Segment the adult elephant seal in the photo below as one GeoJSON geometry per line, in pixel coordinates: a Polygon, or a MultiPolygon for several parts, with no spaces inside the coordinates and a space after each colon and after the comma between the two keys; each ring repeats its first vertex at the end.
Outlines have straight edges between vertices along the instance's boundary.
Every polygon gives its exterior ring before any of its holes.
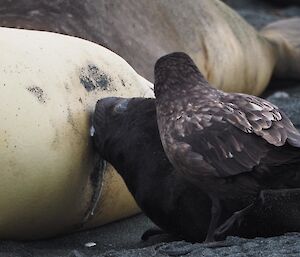
{"type": "Polygon", "coordinates": [[[140,74],[148,79],[152,80],[154,63],[161,56],[174,51],[186,52],[191,56],[210,83],[221,89],[228,91],[235,91],[258,95],[266,88],[271,76],[289,78],[300,78],[300,50],[297,46],[300,42],[300,19],[293,19],[268,26],[259,33],[232,9],[219,0],[158,0],[154,1],[118,0],[111,1],[105,0],[91,0],[87,2],[79,0],[70,1],[26,0],[3,0],[6,8],[0,9],[0,25],[53,31],[81,37],[105,46],[117,53],[130,63],[140,74]]]}
{"type": "Polygon", "coordinates": [[[124,96],[153,96],[150,83],[137,74],[122,58],[107,49],[84,40],[52,33],[14,29],[0,28],[0,46],[1,50],[0,69],[0,118],[1,122],[0,135],[0,211],[0,239],[34,239],[52,236],[77,229],[97,226],[119,218],[128,216],[139,211],[136,205],[119,176],[114,171],[110,166],[104,168],[100,160],[95,158],[90,137],[90,115],[93,111],[96,101],[100,98],[113,95],[124,96]]]}

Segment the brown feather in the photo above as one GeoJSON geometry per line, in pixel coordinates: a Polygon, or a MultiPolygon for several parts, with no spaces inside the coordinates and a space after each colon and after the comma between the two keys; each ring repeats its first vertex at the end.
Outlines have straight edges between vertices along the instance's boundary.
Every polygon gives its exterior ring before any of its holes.
{"type": "MultiPolygon", "coordinates": [[[[291,164],[299,163],[300,151],[300,134],[283,112],[274,105],[263,99],[253,96],[235,93],[231,94],[220,91],[210,86],[190,58],[185,53],[175,53],[160,58],[155,65],[155,87],[157,118],[162,144],[169,159],[179,174],[207,193],[212,202],[211,220],[208,232],[207,240],[211,241],[218,225],[219,214],[224,203],[231,208],[232,213],[238,210],[242,213],[253,205],[261,190],[280,186],[280,178],[286,179],[287,169],[291,164]],[[239,204],[241,198],[244,204],[239,204]]],[[[227,230],[231,228],[232,223],[224,223],[227,230]]],[[[235,214],[230,219],[236,220],[235,214]]]]}
{"type": "MultiPolygon", "coordinates": [[[[163,87],[158,78],[155,84],[156,90],[158,90],[157,101],[158,123],[162,140],[168,156],[175,156],[174,162],[181,162],[180,168],[190,172],[196,166],[195,162],[199,161],[198,167],[206,166],[208,162],[214,168],[213,176],[225,177],[235,175],[245,172],[251,172],[256,166],[264,163],[264,158],[272,151],[273,147],[283,146],[288,142],[295,146],[300,146],[300,134],[286,116],[273,104],[263,99],[253,96],[237,93],[229,94],[211,87],[196,67],[189,63],[186,67],[174,72],[162,81],[163,87]],[[193,154],[187,159],[188,150],[183,155],[179,146],[184,143],[188,145],[193,154]],[[177,76],[181,71],[192,76],[177,76]],[[167,152],[170,148],[174,152],[167,152]],[[198,153],[200,158],[195,158],[198,153]],[[178,147],[173,147],[178,143],[178,147]],[[172,138],[171,142],[168,138],[172,138]]],[[[207,171],[198,169],[192,173],[199,172],[209,175],[207,171]]],[[[176,69],[175,61],[171,60],[171,69],[176,69]]],[[[163,74],[167,74],[168,67],[164,66],[163,74]]],[[[161,71],[156,68],[157,73],[161,71]]]]}

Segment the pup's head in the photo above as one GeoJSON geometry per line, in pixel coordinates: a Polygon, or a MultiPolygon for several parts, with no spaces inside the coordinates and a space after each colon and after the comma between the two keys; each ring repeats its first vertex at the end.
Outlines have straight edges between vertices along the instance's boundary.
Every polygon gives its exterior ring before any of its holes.
{"type": "Polygon", "coordinates": [[[125,117],[124,116],[130,99],[125,98],[113,97],[108,97],[98,100],[96,105],[93,117],[92,127],[91,130],[91,134],[94,138],[95,143],[98,151],[101,155],[104,155],[104,151],[105,145],[112,141],[113,138],[118,135],[125,117]]]}

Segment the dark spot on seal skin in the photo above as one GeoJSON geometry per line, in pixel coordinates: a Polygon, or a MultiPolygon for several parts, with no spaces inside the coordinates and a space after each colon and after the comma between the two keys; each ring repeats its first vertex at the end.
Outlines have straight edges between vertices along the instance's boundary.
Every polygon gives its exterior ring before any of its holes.
{"type": "Polygon", "coordinates": [[[88,92],[92,91],[96,89],[107,90],[109,87],[110,83],[112,80],[108,75],[100,71],[98,67],[94,65],[88,65],[87,68],[83,68],[80,73],[80,82],[88,92]]]}
{"type": "Polygon", "coordinates": [[[122,86],[126,87],[125,83],[123,79],[121,79],[122,86]]]}
{"type": "Polygon", "coordinates": [[[59,148],[60,142],[59,132],[58,129],[55,129],[55,134],[51,144],[51,148],[54,150],[57,150],[59,148]]]}
{"type": "Polygon", "coordinates": [[[76,124],[73,117],[70,107],[68,107],[67,110],[67,120],[70,125],[71,125],[75,132],[80,134],[80,133],[77,127],[76,128],[76,124]]]}
{"type": "Polygon", "coordinates": [[[83,138],[85,138],[85,137],[81,132],[77,125],[76,124],[76,119],[74,119],[74,116],[72,112],[70,107],[67,107],[67,121],[71,126],[74,132],[78,135],[83,138]]]}
{"type": "Polygon", "coordinates": [[[44,104],[46,103],[46,99],[47,99],[46,95],[43,90],[39,87],[38,86],[35,86],[31,87],[27,87],[27,90],[33,94],[37,99],[39,102],[44,104]]]}
{"type": "Polygon", "coordinates": [[[68,84],[65,84],[65,87],[66,91],[70,91],[70,88],[68,84]]]}

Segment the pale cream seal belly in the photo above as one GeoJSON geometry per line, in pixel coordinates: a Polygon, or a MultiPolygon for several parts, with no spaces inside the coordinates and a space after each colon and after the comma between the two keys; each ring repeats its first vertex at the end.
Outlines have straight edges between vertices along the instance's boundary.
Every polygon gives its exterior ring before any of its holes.
{"type": "Polygon", "coordinates": [[[110,165],[95,175],[95,166],[94,153],[90,136],[91,117],[96,101],[103,97],[114,95],[127,97],[134,96],[153,96],[152,84],[137,74],[122,58],[110,51],[93,43],[80,39],[53,33],[4,28],[0,28],[0,46],[1,50],[0,69],[0,157],[0,239],[30,239],[47,237],[84,228],[97,226],[135,213],[139,210],[123,182],[110,165]],[[90,177],[94,170],[94,179],[90,177]]]}

